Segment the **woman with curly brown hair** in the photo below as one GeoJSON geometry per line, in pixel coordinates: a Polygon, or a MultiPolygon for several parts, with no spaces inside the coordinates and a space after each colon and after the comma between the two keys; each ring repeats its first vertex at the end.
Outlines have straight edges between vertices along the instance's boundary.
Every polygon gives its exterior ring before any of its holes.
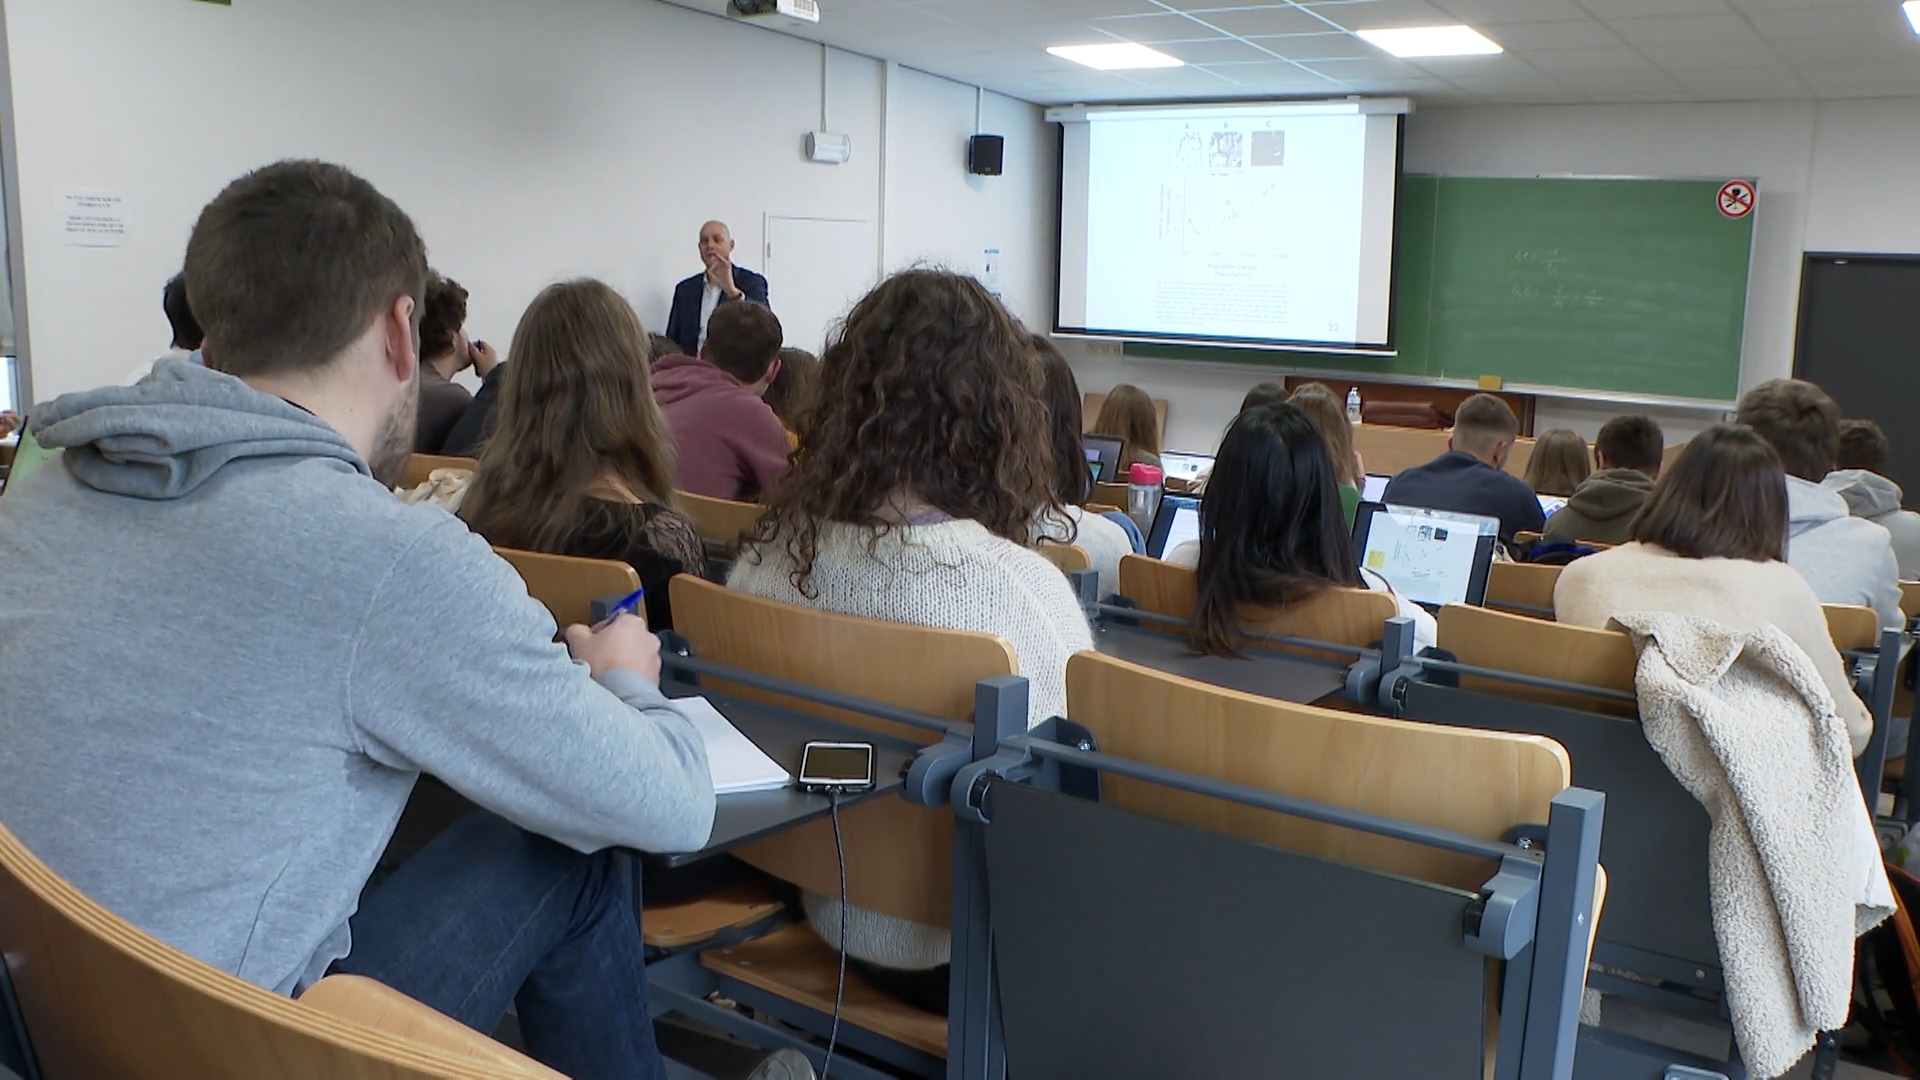
{"type": "MultiPolygon", "coordinates": [[[[1028,334],[975,279],[939,270],[910,270],[887,279],[856,304],[823,357],[818,402],[799,432],[799,447],[731,574],[729,585],[763,597],[850,615],[939,628],[996,633],[1009,641],[1030,684],[1030,723],[1065,711],[1065,661],[1093,645],[1088,625],[1063,575],[1028,545],[1037,509],[1058,511],[1048,417],[1028,334]]],[[[850,908],[845,949],[868,982],[911,1003],[938,1012],[945,1005],[949,931],[850,908]]],[[[839,943],[838,901],[809,893],[804,900],[811,925],[830,943],[839,943]]]]}

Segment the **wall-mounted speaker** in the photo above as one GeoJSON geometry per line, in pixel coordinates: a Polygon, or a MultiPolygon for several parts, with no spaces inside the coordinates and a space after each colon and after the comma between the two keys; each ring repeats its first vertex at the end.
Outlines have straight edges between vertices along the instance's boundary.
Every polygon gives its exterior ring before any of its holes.
{"type": "Polygon", "coordinates": [[[968,138],[968,165],[970,173],[978,175],[997,176],[1002,174],[1004,159],[1004,137],[998,135],[978,134],[968,138]]]}

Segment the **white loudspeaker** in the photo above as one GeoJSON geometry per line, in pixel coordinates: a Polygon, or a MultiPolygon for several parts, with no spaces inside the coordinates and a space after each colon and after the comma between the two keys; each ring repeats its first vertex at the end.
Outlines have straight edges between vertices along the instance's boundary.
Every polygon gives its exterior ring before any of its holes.
{"type": "Polygon", "coordinates": [[[805,134],[804,147],[807,157],[813,162],[839,165],[848,161],[851,155],[851,140],[849,135],[820,131],[812,131],[805,134]]]}

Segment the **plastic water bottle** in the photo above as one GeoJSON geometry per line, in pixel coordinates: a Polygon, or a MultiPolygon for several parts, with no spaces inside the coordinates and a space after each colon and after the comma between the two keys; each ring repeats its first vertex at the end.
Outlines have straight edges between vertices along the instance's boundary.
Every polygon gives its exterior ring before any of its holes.
{"type": "Polygon", "coordinates": [[[1145,464],[1133,464],[1129,471],[1128,498],[1128,513],[1145,533],[1150,531],[1163,493],[1163,471],[1158,467],[1145,464]]]}
{"type": "Polygon", "coordinates": [[[1350,388],[1346,401],[1346,408],[1347,418],[1350,424],[1359,425],[1362,421],[1362,407],[1361,396],[1357,387],[1350,388]]]}

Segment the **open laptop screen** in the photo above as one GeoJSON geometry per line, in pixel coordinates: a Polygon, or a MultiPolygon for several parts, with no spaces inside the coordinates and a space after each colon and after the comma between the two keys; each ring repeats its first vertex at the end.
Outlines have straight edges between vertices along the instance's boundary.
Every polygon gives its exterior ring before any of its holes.
{"type": "Polygon", "coordinates": [[[1385,579],[1397,594],[1422,605],[1435,608],[1450,603],[1483,604],[1499,528],[1497,518],[1363,502],[1357,514],[1354,533],[1356,554],[1361,566],[1385,579]]]}
{"type": "Polygon", "coordinates": [[[1569,498],[1544,494],[1538,494],[1537,497],[1544,516],[1550,518],[1560,509],[1567,505],[1569,498]]]}
{"type": "Polygon", "coordinates": [[[1362,498],[1364,502],[1378,503],[1384,501],[1384,495],[1386,488],[1392,477],[1388,475],[1372,474],[1366,474],[1363,479],[1362,498]]]}
{"type": "Polygon", "coordinates": [[[1204,471],[1211,468],[1215,460],[1213,456],[1179,451],[1163,451],[1160,456],[1164,474],[1167,478],[1191,481],[1195,479],[1204,471]]]}
{"type": "Polygon", "coordinates": [[[1116,437],[1086,433],[1083,437],[1083,444],[1090,470],[1096,482],[1126,482],[1126,478],[1119,475],[1119,463],[1124,441],[1116,437]]]}
{"type": "Polygon", "coordinates": [[[1162,497],[1147,542],[1147,555],[1161,560],[1185,542],[1198,540],[1200,536],[1200,499],[1168,493],[1162,497]]]}

